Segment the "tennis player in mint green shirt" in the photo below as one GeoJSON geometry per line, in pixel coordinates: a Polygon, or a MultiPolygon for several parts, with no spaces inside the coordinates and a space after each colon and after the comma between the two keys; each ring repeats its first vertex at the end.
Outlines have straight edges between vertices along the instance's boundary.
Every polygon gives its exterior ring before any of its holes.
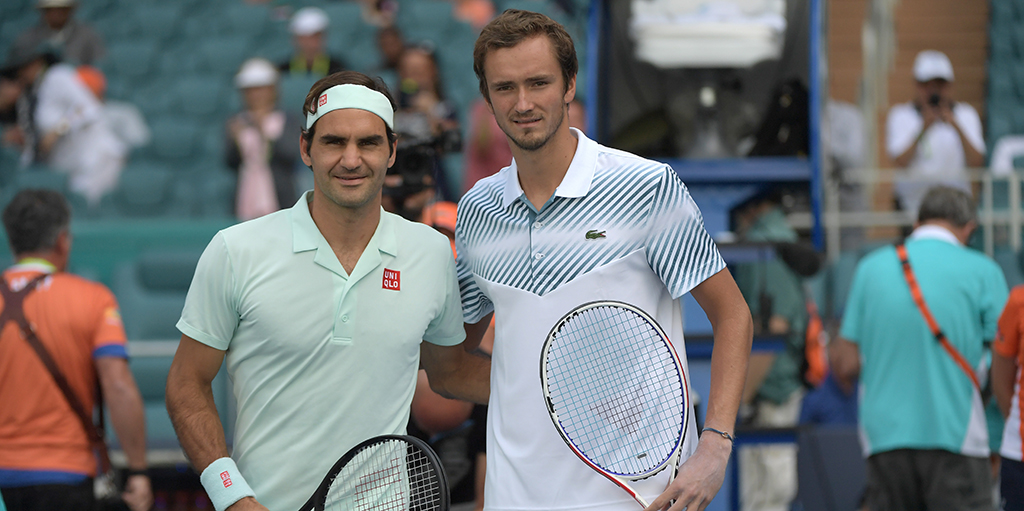
{"type": "MultiPolygon", "coordinates": [[[[848,381],[860,377],[859,426],[868,469],[867,504],[873,510],[932,509],[993,510],[986,421],[980,395],[970,376],[938,342],[914,301],[894,246],[887,246],[869,253],[858,263],[843,319],[835,367],[836,375],[848,381]]],[[[1009,294],[1001,269],[992,259],[964,245],[976,225],[974,203],[964,191],[948,187],[934,187],[925,195],[920,208],[918,225],[905,243],[909,261],[927,307],[950,342],[976,373],[983,360],[984,342],[994,339],[998,319],[1009,294]]]]}
{"type": "Polygon", "coordinates": [[[183,335],[168,376],[167,405],[182,447],[198,472],[216,511],[253,509],[294,510],[307,500],[335,460],[356,444],[379,434],[404,434],[419,367],[426,369],[433,389],[443,395],[486,404],[489,393],[489,361],[467,353],[460,344],[465,339],[458,284],[448,239],[425,224],[413,223],[381,210],[381,190],[386,171],[395,162],[394,103],[385,86],[359,73],[342,71],[315,83],[305,103],[306,129],[300,142],[303,161],[314,171],[314,190],[305,193],[293,207],[225,229],[214,237],[199,262],[178,327],[183,335]],[[230,457],[209,385],[225,360],[237,406],[233,451],[230,457]]]}

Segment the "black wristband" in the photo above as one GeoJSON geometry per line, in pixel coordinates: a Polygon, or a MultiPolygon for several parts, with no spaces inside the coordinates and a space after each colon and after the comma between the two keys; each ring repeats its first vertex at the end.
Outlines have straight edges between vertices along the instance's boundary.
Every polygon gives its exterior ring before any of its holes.
{"type": "Polygon", "coordinates": [[[126,477],[139,476],[148,476],[148,469],[130,469],[130,468],[126,470],[126,477]]]}

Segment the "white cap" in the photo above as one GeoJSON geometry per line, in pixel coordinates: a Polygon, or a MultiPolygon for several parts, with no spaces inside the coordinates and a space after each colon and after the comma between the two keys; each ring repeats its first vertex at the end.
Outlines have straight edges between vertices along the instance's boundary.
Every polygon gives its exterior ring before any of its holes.
{"type": "Polygon", "coordinates": [[[235,77],[235,85],[239,88],[246,88],[273,85],[277,83],[278,79],[278,71],[271,62],[263,58],[250,58],[244,62],[235,77]]]}
{"type": "Polygon", "coordinates": [[[306,36],[322,32],[329,26],[329,19],[326,13],[322,9],[315,7],[304,7],[295,12],[291,20],[289,28],[292,34],[302,36],[306,36]]]}
{"type": "Polygon", "coordinates": [[[76,0],[37,0],[37,8],[41,9],[52,8],[57,8],[72,7],[76,5],[76,0]]]}
{"type": "Polygon", "coordinates": [[[954,80],[953,68],[949,59],[944,53],[934,50],[924,50],[919,53],[915,60],[913,70],[914,78],[919,82],[926,82],[935,79],[941,79],[951,82],[954,80]]]}

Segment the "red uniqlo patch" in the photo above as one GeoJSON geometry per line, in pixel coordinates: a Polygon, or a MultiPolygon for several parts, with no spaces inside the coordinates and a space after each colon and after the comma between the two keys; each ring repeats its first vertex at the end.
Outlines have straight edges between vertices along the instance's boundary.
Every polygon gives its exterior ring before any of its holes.
{"type": "Polygon", "coordinates": [[[388,289],[398,291],[400,290],[400,271],[385,269],[383,275],[383,282],[382,289],[388,289]]]}
{"type": "Polygon", "coordinates": [[[324,106],[327,102],[327,95],[326,93],[322,95],[321,95],[318,102],[318,107],[320,107],[324,106]]]}
{"type": "Polygon", "coordinates": [[[226,489],[232,485],[232,481],[231,481],[229,472],[228,471],[224,471],[220,473],[221,480],[222,478],[223,485],[226,489]]]}

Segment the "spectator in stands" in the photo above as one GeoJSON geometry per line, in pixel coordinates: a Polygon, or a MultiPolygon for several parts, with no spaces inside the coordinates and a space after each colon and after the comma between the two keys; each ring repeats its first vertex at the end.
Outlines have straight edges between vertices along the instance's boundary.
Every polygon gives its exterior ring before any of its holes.
{"type": "Polygon", "coordinates": [[[450,195],[441,157],[448,153],[461,151],[461,137],[457,112],[453,104],[446,99],[434,51],[429,45],[409,46],[403,51],[398,68],[400,85],[398,99],[398,109],[395,114],[395,129],[401,138],[401,146],[426,145],[433,148],[435,167],[434,178],[443,200],[454,199],[450,195]]]}
{"type": "Polygon", "coordinates": [[[401,32],[396,26],[390,25],[378,29],[376,36],[377,47],[381,57],[381,61],[378,67],[372,72],[370,76],[378,76],[393,90],[399,90],[398,77],[398,68],[399,62],[406,45],[401,32]]]}
{"type": "Polygon", "coordinates": [[[0,345],[0,446],[0,491],[9,511],[75,511],[92,509],[97,462],[93,447],[106,448],[92,444],[92,411],[98,402],[105,402],[129,469],[123,499],[133,511],[148,511],[153,501],[147,470],[145,421],[142,399],[127,362],[125,334],[114,295],[105,286],[66,273],[71,247],[70,210],[63,196],[52,190],[26,189],[18,193],[3,211],[3,222],[16,264],[5,271],[0,282],[4,327],[0,345]],[[29,332],[7,323],[21,324],[18,317],[33,327],[29,332]],[[52,370],[40,359],[45,351],[53,361],[52,370]],[[79,413],[70,402],[69,394],[77,399],[79,413]],[[66,385],[58,385],[57,378],[62,378],[66,385]]]}
{"type": "Polygon", "coordinates": [[[395,0],[359,0],[363,7],[362,14],[364,21],[372,25],[379,27],[385,27],[393,25],[399,8],[399,3],[395,0]]]}
{"type": "Polygon", "coordinates": [[[148,145],[151,139],[151,133],[141,112],[135,105],[124,101],[110,100],[105,97],[106,87],[106,79],[102,72],[95,67],[82,65],[77,68],[79,78],[93,93],[102,104],[102,112],[103,120],[109,128],[126,147],[137,148],[148,145]]]}
{"type": "Polygon", "coordinates": [[[465,160],[463,178],[463,192],[468,191],[478,181],[483,178],[494,174],[503,168],[511,164],[513,157],[506,136],[497,123],[486,101],[482,98],[477,98],[471,107],[467,144],[465,148],[465,160]]]}
{"type": "Polygon", "coordinates": [[[867,459],[867,505],[877,511],[916,509],[993,510],[988,436],[976,369],[983,358],[984,341],[995,339],[998,319],[1009,294],[1000,266],[983,254],[964,246],[977,224],[975,206],[969,194],[957,188],[936,185],[921,200],[917,226],[903,246],[879,248],[865,256],[857,266],[842,321],[835,370],[839,380],[849,382],[859,375],[861,394],[859,412],[864,452],[867,459]],[[900,255],[905,249],[906,263],[900,255]]]}
{"type": "Polygon", "coordinates": [[[23,91],[18,100],[18,119],[24,138],[22,164],[41,162],[69,175],[70,189],[84,197],[91,206],[97,204],[102,197],[116,188],[128,149],[102,121],[102,105],[80,78],[75,67],[58,62],[55,54],[45,46],[32,49],[15,49],[12,53],[6,69],[13,72],[23,91]]]}
{"type": "Polygon", "coordinates": [[[295,12],[290,22],[289,27],[292,37],[294,52],[290,59],[280,63],[278,67],[281,72],[296,76],[307,76],[319,79],[323,77],[343,70],[345,66],[341,60],[329,54],[326,49],[326,31],[329,25],[329,18],[323,10],[316,7],[304,7],[295,12]]]}
{"type": "MultiPolygon", "coordinates": [[[[754,318],[755,332],[760,335],[784,337],[785,348],[777,353],[751,353],[744,395],[744,419],[759,427],[791,427],[797,425],[804,389],[800,372],[804,354],[804,337],[808,318],[802,282],[797,274],[779,258],[735,265],[735,279],[754,318]]],[[[796,494],[796,449],[792,444],[743,447],[739,452],[740,459],[743,509],[789,509],[789,504],[796,494]]],[[[735,230],[742,241],[756,243],[797,242],[797,234],[787,221],[781,206],[782,190],[773,190],[756,195],[737,208],[735,230]]]]}
{"type": "Polygon", "coordinates": [[[1013,288],[1006,306],[999,319],[999,332],[992,346],[991,386],[994,397],[1006,422],[999,451],[1001,458],[1000,482],[1003,511],[1024,511],[1024,444],[1022,440],[1022,424],[1024,401],[1024,325],[1024,285],[1013,288]]]}
{"type": "Polygon", "coordinates": [[[297,116],[279,108],[277,104],[278,72],[270,62],[261,58],[253,58],[244,62],[235,78],[235,84],[242,94],[244,109],[230,118],[226,125],[226,164],[238,173],[235,211],[239,219],[248,220],[276,211],[295,202],[297,198],[294,181],[295,171],[300,160],[299,150],[295,142],[301,132],[301,123],[297,116]]]}
{"type": "Polygon", "coordinates": [[[470,24],[474,30],[479,31],[495,16],[495,7],[491,0],[452,0],[453,4],[453,14],[456,19],[470,24]]]}
{"type": "Polygon", "coordinates": [[[907,169],[908,180],[896,183],[896,197],[900,210],[916,212],[925,193],[930,186],[940,183],[971,191],[965,169],[983,166],[985,147],[980,119],[974,108],[966,103],[953,101],[953,68],[947,56],[938,50],[924,50],[917,55],[913,68],[916,95],[912,101],[893,106],[888,113],[885,150],[896,166],[907,169]]]}
{"type": "Polygon", "coordinates": [[[45,43],[57,50],[62,60],[72,64],[95,65],[105,52],[101,37],[89,26],[74,19],[74,11],[77,5],[77,0],[37,0],[36,4],[41,16],[40,22],[22,33],[15,42],[13,48],[23,51],[34,49],[45,43]]]}

